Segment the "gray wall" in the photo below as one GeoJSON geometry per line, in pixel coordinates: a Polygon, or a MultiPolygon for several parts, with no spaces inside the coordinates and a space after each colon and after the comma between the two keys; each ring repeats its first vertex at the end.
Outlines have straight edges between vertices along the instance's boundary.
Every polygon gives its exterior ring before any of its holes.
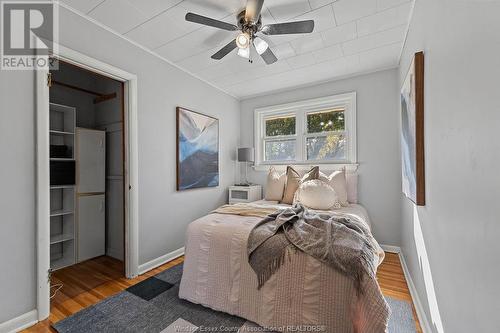
{"type": "MultiPolygon", "coordinates": [[[[235,181],[234,152],[238,144],[239,120],[239,101],[194,78],[95,25],[60,7],[60,40],[63,45],[138,75],[139,191],[139,264],[144,263],[182,247],[184,243],[184,232],[188,223],[226,201],[227,187],[235,181]],[[179,192],[175,190],[176,169],[175,108],[177,104],[218,117],[220,121],[220,186],[216,188],[179,192]]],[[[1,71],[0,76],[0,151],[2,158],[0,177],[1,189],[0,207],[2,214],[0,237],[0,262],[4,268],[0,278],[0,323],[30,311],[36,307],[35,174],[35,111],[34,72],[1,71]]]]}
{"type": "Polygon", "coordinates": [[[497,137],[500,126],[499,78],[500,74],[500,2],[492,1],[417,0],[415,10],[401,63],[400,82],[403,80],[414,52],[425,50],[425,118],[426,206],[416,208],[407,198],[402,199],[402,247],[407,264],[434,332],[498,332],[500,328],[498,314],[500,310],[498,279],[500,269],[498,256],[500,252],[498,203],[500,199],[500,179],[498,172],[500,141],[497,137]]]}
{"type": "MultiPolygon", "coordinates": [[[[253,124],[254,120],[254,112],[256,108],[355,91],[357,92],[357,142],[359,169],[359,202],[366,207],[372,220],[374,235],[381,244],[400,245],[400,164],[398,124],[399,114],[397,70],[390,70],[328,83],[245,100],[241,104],[241,146],[254,146],[253,124]]],[[[267,172],[249,172],[249,181],[265,185],[267,172]]]]}

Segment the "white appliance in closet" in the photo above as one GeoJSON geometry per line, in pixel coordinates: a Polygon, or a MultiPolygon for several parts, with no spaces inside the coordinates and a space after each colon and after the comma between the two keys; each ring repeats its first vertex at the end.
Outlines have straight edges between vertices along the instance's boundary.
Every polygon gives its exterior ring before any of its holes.
{"type": "Polygon", "coordinates": [[[105,131],[101,131],[92,129],[76,128],[76,161],[77,217],[77,261],[80,262],[105,254],[105,179],[106,175],[105,164],[105,158],[106,136],[105,131]]]}

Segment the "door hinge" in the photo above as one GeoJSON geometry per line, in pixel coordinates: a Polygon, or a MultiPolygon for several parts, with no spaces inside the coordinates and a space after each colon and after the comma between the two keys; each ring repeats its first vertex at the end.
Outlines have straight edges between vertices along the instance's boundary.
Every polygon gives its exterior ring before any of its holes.
{"type": "Polygon", "coordinates": [[[47,75],[47,85],[49,88],[52,87],[52,73],[49,72],[47,75]]]}

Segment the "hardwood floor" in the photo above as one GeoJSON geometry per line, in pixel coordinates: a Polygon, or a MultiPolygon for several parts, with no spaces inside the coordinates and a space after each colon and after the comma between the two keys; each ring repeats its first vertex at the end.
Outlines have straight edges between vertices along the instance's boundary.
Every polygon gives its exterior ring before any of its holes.
{"type": "MultiPolygon", "coordinates": [[[[178,264],[183,261],[183,257],[174,260],[131,280],[127,279],[123,276],[123,262],[104,256],[57,271],[53,275],[53,284],[62,283],[63,287],[51,301],[51,313],[48,319],[29,328],[23,332],[56,332],[51,325],[79,311],[100,301],[160,272],[178,264]]],[[[413,304],[398,255],[391,253],[386,253],[386,258],[378,270],[377,277],[383,294],[396,299],[407,301],[413,304]]],[[[417,318],[414,306],[412,305],[415,320],[417,324],[417,332],[422,333],[420,325],[417,318]]]]}

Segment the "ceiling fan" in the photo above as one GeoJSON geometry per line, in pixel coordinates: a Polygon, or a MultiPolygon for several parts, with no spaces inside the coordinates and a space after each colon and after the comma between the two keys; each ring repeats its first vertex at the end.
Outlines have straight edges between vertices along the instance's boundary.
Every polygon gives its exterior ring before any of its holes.
{"type": "Polygon", "coordinates": [[[241,31],[236,37],[211,57],[213,59],[219,60],[238,47],[238,55],[250,60],[250,52],[252,45],[257,52],[268,65],[272,64],[278,60],[270,48],[268,44],[259,34],[270,35],[298,34],[311,33],[314,29],[314,21],[310,20],[264,25],[262,25],[261,16],[261,11],[263,6],[264,0],[247,0],[246,8],[238,14],[237,21],[237,25],[232,24],[193,13],[187,13],[185,19],[188,21],[221,29],[231,31],[241,31]]]}

